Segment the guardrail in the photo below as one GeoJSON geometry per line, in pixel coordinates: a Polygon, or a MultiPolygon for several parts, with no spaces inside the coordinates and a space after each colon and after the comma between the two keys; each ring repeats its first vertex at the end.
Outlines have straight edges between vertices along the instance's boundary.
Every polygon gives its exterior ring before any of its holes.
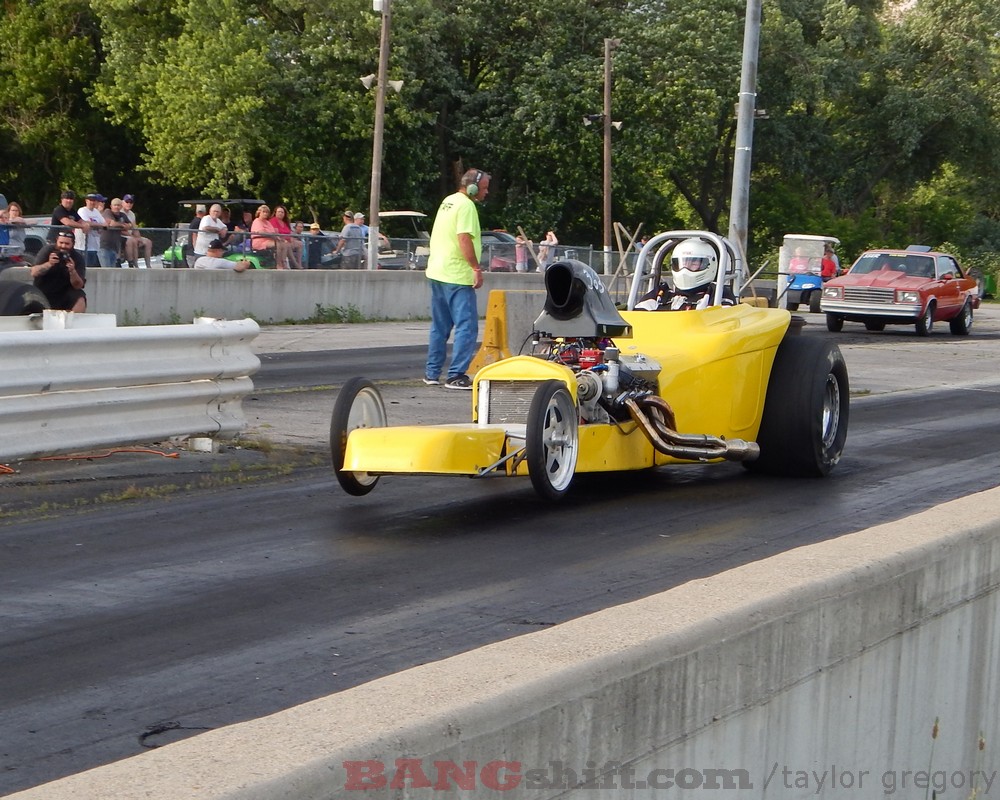
{"type": "Polygon", "coordinates": [[[82,327],[98,315],[76,315],[47,311],[43,315],[17,319],[24,329],[10,331],[11,319],[0,333],[0,457],[6,461],[181,436],[232,438],[246,427],[241,399],[254,388],[250,377],[261,363],[249,346],[260,330],[253,320],[224,321],[206,320],[193,324],[131,327],[82,327]]]}

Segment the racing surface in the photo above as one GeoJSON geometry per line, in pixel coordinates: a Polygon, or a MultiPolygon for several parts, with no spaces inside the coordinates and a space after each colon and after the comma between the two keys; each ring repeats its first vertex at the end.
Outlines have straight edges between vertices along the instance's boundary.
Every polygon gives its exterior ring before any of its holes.
{"type": "MultiPolygon", "coordinates": [[[[412,666],[542,628],[780,552],[902,517],[948,500],[998,485],[1000,324],[959,340],[939,331],[917,351],[910,329],[874,335],[848,325],[841,335],[828,334],[815,314],[805,335],[830,337],[844,348],[855,394],[844,460],[827,479],[799,481],[751,476],[735,463],[609,476],[578,476],[567,500],[555,506],[537,498],[529,481],[386,477],[367,498],[343,495],[326,464],[307,466],[274,480],[95,508],[84,513],[56,511],[0,528],[1,626],[0,633],[0,795],[207,730],[272,712],[412,666]],[[885,375],[914,368],[901,352],[951,365],[972,346],[983,369],[965,368],[950,386],[879,393],[883,375],[866,375],[870,362],[884,364],[885,375]]],[[[324,386],[359,373],[393,382],[409,377],[421,350],[363,351],[351,365],[322,353],[267,358],[255,383],[262,387],[324,386]]],[[[325,425],[335,391],[301,392],[301,403],[325,425]]],[[[256,396],[256,404],[290,403],[288,392],[256,396]]]]}

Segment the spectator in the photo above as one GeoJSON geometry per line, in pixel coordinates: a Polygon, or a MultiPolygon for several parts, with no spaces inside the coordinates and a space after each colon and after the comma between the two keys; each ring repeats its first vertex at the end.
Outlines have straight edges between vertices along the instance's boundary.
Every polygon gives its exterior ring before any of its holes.
{"type": "Polygon", "coordinates": [[[342,254],[341,269],[361,270],[364,242],[364,237],[361,227],[355,223],[355,215],[347,209],[343,215],[344,223],[335,252],[342,254]]]}
{"type": "Polygon", "coordinates": [[[206,255],[200,256],[196,259],[194,265],[194,269],[219,270],[228,270],[238,272],[243,272],[252,267],[252,263],[248,260],[244,259],[237,261],[227,259],[223,257],[225,246],[221,240],[215,239],[208,244],[208,251],[206,255]]]}
{"type": "Polygon", "coordinates": [[[117,267],[122,254],[123,240],[123,232],[131,229],[131,224],[123,209],[123,201],[119,198],[112,198],[109,208],[104,210],[103,215],[105,227],[100,234],[99,262],[101,267],[117,267]]]}
{"type": "Polygon", "coordinates": [[[480,264],[482,249],[480,222],[475,204],[484,201],[489,191],[490,175],[480,170],[470,169],[462,177],[458,190],[444,199],[439,208],[432,229],[426,273],[431,289],[431,327],[424,379],[427,385],[439,385],[446,355],[447,341],[454,329],[453,353],[445,388],[471,391],[472,381],[466,373],[475,352],[478,335],[478,311],[475,291],[483,285],[483,276],[480,264]]]}
{"type": "Polygon", "coordinates": [[[520,234],[515,237],[515,271],[521,273],[528,272],[528,249],[531,243],[528,239],[520,234]]]}
{"type": "Polygon", "coordinates": [[[134,208],[134,196],[130,194],[125,194],[122,199],[123,207],[123,212],[129,220],[131,226],[128,234],[124,239],[124,245],[125,255],[130,267],[138,267],[140,249],[144,255],[145,268],[151,268],[152,242],[149,238],[142,236],[138,228],[134,208]]]}
{"type": "Polygon", "coordinates": [[[303,221],[298,220],[293,223],[293,237],[291,240],[291,255],[295,269],[303,269],[305,266],[305,230],[303,221]]]}
{"type": "Polygon", "coordinates": [[[194,252],[196,256],[207,254],[209,243],[216,239],[221,239],[224,243],[229,234],[228,228],[221,218],[222,206],[216,203],[211,205],[206,216],[201,218],[194,248],[194,252]]]}
{"type": "Polygon", "coordinates": [[[559,242],[553,230],[549,230],[540,244],[539,253],[543,268],[547,268],[555,260],[556,254],[556,247],[559,242]]]}
{"type": "MultiPolygon", "coordinates": [[[[365,222],[365,215],[360,212],[354,213],[354,223],[361,228],[364,245],[363,246],[363,252],[367,253],[367,246],[370,236],[370,227],[365,222]]],[[[391,245],[390,241],[386,235],[380,231],[378,235],[378,242],[379,250],[391,250],[391,245]]]]}
{"type": "Polygon", "coordinates": [[[0,257],[5,257],[10,244],[9,225],[8,226],[9,213],[7,208],[0,208],[0,249],[0,257]]]}
{"type": "Polygon", "coordinates": [[[275,229],[270,219],[271,213],[270,208],[266,205],[261,205],[256,212],[256,216],[251,227],[251,247],[254,253],[264,258],[269,262],[273,260],[276,265],[277,242],[275,229]]]}
{"type": "Polygon", "coordinates": [[[279,237],[277,241],[278,269],[288,269],[294,265],[293,246],[291,236],[292,232],[287,207],[282,204],[276,204],[271,222],[279,237]]]}
{"type": "Polygon", "coordinates": [[[305,246],[304,251],[306,264],[306,268],[311,269],[315,269],[322,268],[322,263],[324,247],[327,241],[327,237],[323,233],[319,222],[314,222],[310,226],[308,235],[305,238],[305,246]]]}
{"type": "Polygon", "coordinates": [[[77,213],[82,220],[90,224],[86,232],[78,231],[77,238],[77,247],[84,250],[85,264],[88,268],[100,266],[99,261],[100,235],[102,230],[105,226],[105,220],[102,212],[97,205],[104,202],[105,198],[98,193],[90,193],[85,196],[85,205],[79,208],[77,213]]]}
{"type": "Polygon", "coordinates": [[[89,224],[81,219],[79,215],[72,207],[76,197],[74,192],[68,190],[62,192],[59,205],[52,212],[47,239],[51,243],[55,242],[59,231],[65,228],[70,228],[76,230],[82,230],[85,234],[89,229],[89,224]]]}
{"type": "Polygon", "coordinates": [[[7,215],[6,223],[8,227],[8,241],[6,255],[13,257],[21,257],[25,252],[25,228],[27,224],[22,215],[22,209],[17,202],[11,201],[6,209],[7,215]]]}
{"type": "Polygon", "coordinates": [[[73,248],[74,236],[70,230],[64,229],[57,232],[56,243],[44,246],[36,256],[35,264],[30,270],[35,286],[45,295],[53,309],[81,312],[86,312],[86,296],[83,290],[86,282],[86,267],[83,256],[73,248]]]}
{"type": "Polygon", "coordinates": [[[837,276],[840,274],[840,263],[832,243],[827,242],[824,247],[824,255],[821,264],[821,278],[825,281],[837,276]]]}
{"type": "Polygon", "coordinates": [[[190,242],[191,250],[195,252],[195,246],[197,234],[200,228],[201,220],[207,215],[207,207],[203,204],[197,204],[195,210],[195,215],[189,224],[190,236],[190,242]]]}

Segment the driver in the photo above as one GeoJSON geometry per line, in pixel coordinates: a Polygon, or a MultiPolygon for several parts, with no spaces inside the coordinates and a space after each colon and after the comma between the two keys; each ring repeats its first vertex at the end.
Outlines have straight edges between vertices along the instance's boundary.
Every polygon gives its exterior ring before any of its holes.
{"type": "MultiPolygon", "coordinates": [[[[718,257],[714,248],[709,243],[699,239],[688,239],[678,244],[671,254],[672,286],[663,280],[657,288],[643,296],[635,306],[635,310],[680,310],[701,309],[713,304],[718,272],[718,257]]],[[[729,286],[724,286],[720,305],[731,306],[737,302],[729,286]]]]}

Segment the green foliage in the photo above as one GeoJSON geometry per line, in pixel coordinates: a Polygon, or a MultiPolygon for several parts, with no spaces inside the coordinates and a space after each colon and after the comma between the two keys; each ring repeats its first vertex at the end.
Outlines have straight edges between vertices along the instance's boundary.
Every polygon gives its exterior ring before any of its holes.
{"type": "MultiPolygon", "coordinates": [[[[140,193],[146,222],[169,221],[162,207],[190,194],[253,195],[288,204],[294,217],[329,222],[343,206],[368,209],[376,92],[365,90],[357,78],[378,71],[380,20],[367,0],[289,0],[279,5],[261,0],[5,0],[0,20],[0,189],[33,211],[50,209],[60,188],[140,193]]],[[[465,168],[478,165],[495,176],[489,200],[480,208],[484,226],[524,230],[535,239],[552,227],[566,244],[602,243],[603,125],[583,126],[583,117],[604,112],[605,39],[620,39],[611,59],[611,118],[624,126],[612,132],[612,216],[632,231],[692,227],[727,230],[746,0],[546,0],[393,0],[388,72],[403,90],[386,92],[381,207],[433,211],[465,168]]],[[[997,249],[1000,206],[1000,0],[924,0],[894,15],[878,0],[764,0],[756,104],[768,114],[754,123],[749,252],[770,254],[788,231],[838,235],[845,257],[867,246],[952,240],[972,254],[997,249]]]]}

